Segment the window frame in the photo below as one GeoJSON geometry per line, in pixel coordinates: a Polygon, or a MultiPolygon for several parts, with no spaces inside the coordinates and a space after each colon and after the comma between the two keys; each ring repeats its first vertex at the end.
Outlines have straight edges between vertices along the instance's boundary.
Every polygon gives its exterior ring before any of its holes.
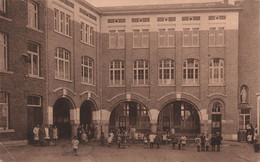
{"type": "Polygon", "coordinates": [[[123,29],[117,29],[119,30],[112,29],[114,30],[109,30],[109,48],[114,49],[124,49],[125,47],[125,30],[123,29]],[[114,42],[114,44],[111,43],[114,42]]]}
{"type": "Polygon", "coordinates": [[[81,82],[85,84],[89,84],[92,85],[94,84],[94,63],[93,59],[87,56],[83,56],[82,58],[81,56],[81,82]],[[86,67],[88,71],[87,73],[88,75],[86,78],[85,74],[85,69],[86,67]],[[87,59],[87,64],[85,64],[85,59],[87,59]],[[85,81],[85,77],[86,79],[87,77],[87,81],[85,81]],[[91,73],[91,78],[90,76],[91,73]],[[90,64],[91,62],[91,66],[90,64]]]}
{"type": "Polygon", "coordinates": [[[133,48],[149,48],[149,44],[150,40],[149,42],[150,37],[150,33],[148,28],[144,28],[140,29],[133,29],[133,48]],[[139,42],[142,44],[138,45],[135,40],[138,39],[138,43],[139,42]],[[145,39],[147,39],[147,43],[145,43],[145,39]]]}
{"type": "Polygon", "coordinates": [[[248,124],[251,123],[251,111],[252,113],[251,109],[247,108],[249,109],[239,109],[239,113],[238,116],[239,114],[238,120],[239,130],[246,130],[247,124],[248,124]],[[242,123],[243,121],[242,126],[243,128],[240,127],[240,121],[241,123],[240,119],[241,119],[240,117],[244,118],[242,120],[242,123]],[[242,113],[243,110],[249,110],[249,113],[242,113]],[[247,123],[246,122],[246,117],[249,117],[249,122],[247,123]]]}
{"type": "Polygon", "coordinates": [[[28,59],[28,68],[29,68],[29,64],[30,66],[30,68],[31,72],[30,74],[29,69],[28,70],[28,74],[29,76],[38,77],[40,76],[40,45],[36,43],[32,42],[28,42],[28,44],[30,43],[36,45],[37,47],[37,53],[33,52],[34,51],[29,51],[29,49],[27,49],[28,58],[29,60],[30,58],[30,63],[28,59]],[[37,74],[34,74],[34,64],[33,60],[34,62],[33,57],[36,56],[37,58],[37,74]]]}
{"type": "Polygon", "coordinates": [[[33,95],[28,95],[27,98],[27,107],[42,107],[42,97],[41,96],[33,95]],[[39,100],[39,105],[32,104],[28,104],[28,97],[37,97],[39,100]]]}
{"type": "Polygon", "coordinates": [[[55,78],[60,79],[70,80],[71,78],[71,53],[67,50],[63,48],[58,48],[56,49],[55,60],[55,66],[56,64],[55,71],[55,78]],[[60,64],[58,63],[62,62],[63,67],[63,71],[60,72],[60,64]],[[60,51],[61,49],[62,51],[62,57],[64,58],[59,57],[60,51]],[[66,71],[66,62],[68,66],[67,68],[68,68],[67,70],[69,71],[66,71]],[[66,54],[68,54],[68,59],[66,59],[66,54]],[[61,77],[60,73],[63,73],[63,77],[61,77]],[[67,76],[69,77],[66,77],[67,76]]]}
{"type": "Polygon", "coordinates": [[[90,25],[90,23],[88,23],[81,21],[80,25],[81,27],[80,26],[81,30],[80,28],[81,37],[80,41],[91,46],[95,46],[95,30],[94,26],[90,25]]]}
{"type": "Polygon", "coordinates": [[[33,1],[29,0],[28,3],[28,11],[27,9],[28,15],[28,26],[32,28],[39,29],[39,7],[37,3],[33,1]],[[34,10],[31,10],[29,6],[30,6],[30,4],[34,6],[35,7],[34,10]]]}
{"type": "Polygon", "coordinates": [[[182,78],[182,84],[185,85],[199,85],[199,80],[200,76],[198,75],[200,75],[199,68],[199,60],[195,59],[191,58],[193,59],[185,59],[182,64],[182,70],[183,68],[182,75],[183,75],[182,78]],[[189,62],[187,61],[193,61],[193,66],[191,67],[187,66],[190,64],[188,64],[189,62]],[[189,77],[191,77],[191,76],[193,77],[191,78],[189,80],[189,77]],[[193,72],[192,73],[192,75],[189,73],[193,72]],[[197,79],[196,80],[196,76],[197,74],[197,79]],[[196,66],[197,64],[197,68],[196,66]],[[197,69],[197,73],[196,72],[197,69]]]}
{"type": "Polygon", "coordinates": [[[175,85],[175,61],[171,59],[163,59],[158,62],[158,84],[161,85],[175,85]],[[168,70],[169,71],[168,75],[168,79],[167,79],[165,74],[165,70],[168,70]],[[165,67],[166,61],[170,62],[169,63],[169,67],[165,67]]]}
{"type": "Polygon", "coordinates": [[[209,61],[209,84],[211,84],[216,85],[221,84],[221,85],[225,83],[225,68],[224,59],[220,58],[214,58],[209,61]],[[217,60],[218,60],[218,65],[216,66],[214,65],[214,61],[217,60]],[[218,77],[216,79],[215,76],[215,70],[219,71],[217,73],[218,77]],[[221,79],[221,74],[224,77],[222,78],[221,79]]]}
{"type": "Polygon", "coordinates": [[[135,60],[133,64],[133,84],[136,85],[149,85],[149,61],[145,60],[135,60]],[[142,61],[143,67],[139,67],[140,61],[142,61]],[[139,83],[140,81],[141,80],[143,80],[143,83],[139,83]],[[141,77],[142,75],[143,79],[140,79],[138,78],[141,77]],[[139,74],[142,70],[143,72],[140,74],[139,74]]]}
{"type": "Polygon", "coordinates": [[[0,100],[0,105],[4,106],[2,107],[6,106],[7,107],[6,114],[6,127],[2,126],[4,127],[0,127],[0,132],[2,130],[6,130],[10,129],[9,126],[10,118],[9,113],[10,109],[9,98],[9,94],[3,91],[0,91],[0,93],[2,93],[5,97],[5,102],[1,102],[0,100]]]}
{"type": "Polygon", "coordinates": [[[109,85],[112,86],[120,86],[125,85],[125,61],[119,60],[112,60],[111,62],[110,60],[109,67],[109,85]],[[116,82],[116,80],[118,80],[116,76],[118,73],[119,70],[119,83],[116,82]],[[118,63],[119,61],[119,68],[116,68],[116,63],[118,63]],[[112,76],[111,74],[112,71],[112,76]]]}
{"type": "Polygon", "coordinates": [[[185,27],[184,29],[183,27],[182,36],[182,46],[185,47],[199,47],[200,45],[200,28],[198,27],[185,27]],[[196,44],[195,45],[195,40],[196,38],[198,43],[196,44]],[[185,42],[185,38],[186,38],[188,42],[185,42]],[[197,33],[194,32],[197,31],[197,33]],[[185,33],[186,32],[188,33],[185,33]]]}
{"type": "Polygon", "coordinates": [[[0,7],[0,14],[3,13],[1,14],[6,14],[6,5],[7,7],[6,2],[7,4],[6,0],[0,0],[0,6],[3,6],[2,7],[2,11],[0,7]],[[1,4],[2,4],[3,5],[1,5],[1,4]]]}
{"type": "Polygon", "coordinates": [[[209,45],[210,47],[219,46],[225,46],[225,27],[220,26],[218,27],[210,27],[209,30],[209,45]],[[221,31],[223,32],[220,32],[221,31]]]}
{"type": "MultiPolygon", "coordinates": [[[[2,45],[0,42],[0,46],[3,46],[4,54],[3,53],[3,58],[4,62],[3,60],[3,65],[0,64],[0,71],[8,71],[8,38],[7,34],[6,34],[2,32],[0,32],[0,35],[4,36],[3,37],[3,41],[2,45]]],[[[0,56],[0,60],[2,58],[1,54],[0,56]]]]}
{"type": "Polygon", "coordinates": [[[72,37],[72,32],[71,34],[72,28],[72,22],[71,24],[72,18],[73,16],[67,12],[56,8],[54,8],[54,16],[53,14],[54,22],[54,31],[65,36],[72,37]]]}
{"type": "Polygon", "coordinates": [[[175,29],[173,28],[159,28],[158,31],[158,47],[175,47],[175,42],[176,44],[175,37],[176,37],[175,34],[175,29]],[[164,39],[164,44],[161,44],[161,39],[164,39]],[[173,43],[171,46],[170,41],[172,38],[173,43]],[[170,30],[173,30],[173,34],[170,34],[170,30]],[[160,34],[160,31],[164,31],[164,33],[162,34],[160,34]]]}

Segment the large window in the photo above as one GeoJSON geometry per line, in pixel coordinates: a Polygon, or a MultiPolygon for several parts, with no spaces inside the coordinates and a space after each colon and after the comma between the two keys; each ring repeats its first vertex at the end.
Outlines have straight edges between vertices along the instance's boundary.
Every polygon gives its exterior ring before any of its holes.
{"type": "Polygon", "coordinates": [[[70,15],[56,9],[54,9],[54,30],[65,35],[70,36],[71,36],[71,17],[70,15]]]}
{"type": "Polygon", "coordinates": [[[134,61],[134,68],[133,66],[134,74],[134,84],[136,85],[140,85],[149,84],[148,75],[148,61],[142,60],[138,60],[134,61]]]}
{"type": "Polygon", "coordinates": [[[199,28],[184,28],[183,31],[183,46],[199,46],[199,28]]]}
{"type": "Polygon", "coordinates": [[[223,84],[224,82],[224,60],[222,59],[216,58],[211,60],[210,59],[209,68],[209,83],[212,84],[223,84]]]}
{"type": "Polygon", "coordinates": [[[174,67],[175,69],[174,61],[169,59],[165,60],[160,60],[159,63],[159,84],[165,85],[163,84],[168,85],[175,84],[175,71],[174,67]]]}
{"type": "Polygon", "coordinates": [[[61,48],[57,48],[56,54],[55,57],[55,76],[56,78],[65,79],[69,80],[70,78],[70,52],[69,52],[66,50],[61,48]]]}
{"type": "Polygon", "coordinates": [[[6,11],[6,0],[0,0],[0,13],[5,13],[6,11]]]}
{"type": "Polygon", "coordinates": [[[28,26],[34,28],[38,28],[38,12],[39,12],[38,10],[38,6],[35,2],[29,1],[28,4],[28,26]]]}
{"type": "Polygon", "coordinates": [[[147,29],[137,29],[133,30],[133,47],[140,48],[148,48],[149,46],[149,30],[147,29]]]}
{"type": "Polygon", "coordinates": [[[31,76],[39,76],[39,45],[31,42],[30,41],[27,45],[28,55],[28,74],[31,76]]]}
{"type": "Polygon", "coordinates": [[[113,85],[124,85],[125,75],[125,68],[124,61],[116,60],[111,62],[110,63],[110,70],[109,68],[110,74],[109,72],[110,78],[110,83],[108,84],[113,85]]]}
{"type": "Polygon", "coordinates": [[[1,33],[0,34],[0,71],[6,71],[7,69],[7,36],[5,34],[1,33]]]}
{"type": "Polygon", "coordinates": [[[109,48],[125,48],[125,31],[123,30],[109,30],[109,48]]]}
{"type": "Polygon", "coordinates": [[[245,130],[248,123],[249,125],[250,123],[250,109],[239,109],[239,129],[241,130],[245,130]]]}
{"type": "Polygon", "coordinates": [[[175,46],[175,30],[171,28],[167,29],[159,29],[158,37],[158,41],[159,47],[168,47],[168,46],[170,47],[175,46]]]}
{"type": "Polygon", "coordinates": [[[81,67],[82,77],[82,83],[93,84],[93,60],[91,58],[84,56],[86,57],[82,57],[81,67]]]}
{"type": "Polygon", "coordinates": [[[94,45],[94,28],[88,24],[81,22],[81,41],[88,44],[93,45],[94,45]]]}
{"type": "Polygon", "coordinates": [[[8,98],[8,94],[3,92],[0,92],[0,130],[8,129],[9,127],[9,109],[8,98]]]}
{"type": "Polygon", "coordinates": [[[194,59],[186,59],[188,60],[184,60],[183,65],[183,84],[185,85],[189,85],[198,84],[199,82],[199,61],[194,59]]]}
{"type": "Polygon", "coordinates": [[[209,46],[220,46],[225,44],[224,38],[225,40],[224,33],[224,27],[220,27],[216,28],[217,27],[211,27],[209,30],[209,46]]]}

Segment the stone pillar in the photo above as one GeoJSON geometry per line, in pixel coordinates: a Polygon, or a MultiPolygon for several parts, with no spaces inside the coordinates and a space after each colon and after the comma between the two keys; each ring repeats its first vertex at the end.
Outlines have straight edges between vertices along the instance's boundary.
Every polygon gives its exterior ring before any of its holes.
{"type": "Polygon", "coordinates": [[[72,123],[71,124],[71,138],[74,138],[72,137],[77,136],[77,129],[79,125],[80,124],[72,123]]]}
{"type": "Polygon", "coordinates": [[[47,112],[48,115],[47,116],[47,124],[53,125],[53,107],[49,106],[48,105],[47,112]]]}
{"type": "Polygon", "coordinates": [[[80,122],[79,121],[78,115],[79,111],[79,108],[75,108],[77,109],[70,109],[70,117],[71,131],[71,137],[74,138],[72,137],[77,136],[77,129],[80,122]]]}
{"type": "Polygon", "coordinates": [[[102,132],[104,132],[105,137],[108,137],[109,129],[109,120],[102,120],[102,123],[100,128],[102,132]]]}

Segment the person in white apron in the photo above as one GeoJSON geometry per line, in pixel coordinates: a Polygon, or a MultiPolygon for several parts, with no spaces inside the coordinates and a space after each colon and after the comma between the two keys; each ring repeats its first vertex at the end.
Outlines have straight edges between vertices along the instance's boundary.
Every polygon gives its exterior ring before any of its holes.
{"type": "Polygon", "coordinates": [[[34,128],[33,131],[34,136],[34,140],[35,144],[38,144],[39,142],[39,128],[40,130],[39,125],[38,123],[34,128]]]}

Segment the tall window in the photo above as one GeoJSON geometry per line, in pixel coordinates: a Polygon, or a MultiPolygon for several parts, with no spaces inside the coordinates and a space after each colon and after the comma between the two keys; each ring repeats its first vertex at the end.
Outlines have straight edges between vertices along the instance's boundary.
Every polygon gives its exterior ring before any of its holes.
{"type": "Polygon", "coordinates": [[[55,77],[62,79],[66,79],[69,80],[70,78],[70,52],[69,52],[66,50],[61,48],[57,48],[57,51],[55,57],[55,77]]]}
{"type": "Polygon", "coordinates": [[[70,15],[56,9],[54,9],[54,30],[65,35],[70,36],[71,36],[71,17],[70,15]]]}
{"type": "Polygon", "coordinates": [[[81,23],[81,41],[88,44],[93,45],[94,45],[94,28],[91,26],[82,22],[81,23]]]}
{"type": "Polygon", "coordinates": [[[39,76],[39,45],[31,42],[30,41],[27,45],[28,55],[28,74],[32,76],[39,76]]]}
{"type": "Polygon", "coordinates": [[[149,30],[147,29],[136,29],[134,30],[133,31],[133,47],[141,48],[142,47],[146,48],[149,47],[149,30]]]}
{"type": "Polygon", "coordinates": [[[212,110],[212,133],[214,133],[214,134],[218,132],[221,132],[221,110],[222,106],[219,102],[215,102],[213,105],[212,110]]]}
{"type": "Polygon", "coordinates": [[[199,28],[184,28],[183,31],[183,46],[199,46],[199,28]]]}
{"type": "Polygon", "coordinates": [[[239,109],[239,129],[241,130],[245,130],[248,123],[249,125],[250,123],[250,109],[239,109]]]}
{"type": "Polygon", "coordinates": [[[216,28],[217,27],[211,27],[209,30],[209,45],[211,46],[215,46],[224,45],[225,43],[224,38],[225,40],[224,33],[224,27],[220,27],[216,28]]]}
{"type": "Polygon", "coordinates": [[[149,84],[148,75],[148,61],[142,60],[138,60],[134,61],[134,69],[133,67],[134,73],[134,84],[136,85],[140,85],[149,84]]]}
{"type": "Polygon", "coordinates": [[[123,30],[109,30],[109,48],[125,48],[125,31],[123,30]]]}
{"type": "Polygon", "coordinates": [[[8,115],[9,111],[8,96],[8,94],[7,93],[1,92],[0,93],[0,130],[8,129],[9,127],[9,113],[8,115]]]}
{"type": "Polygon", "coordinates": [[[110,70],[109,68],[110,74],[109,72],[110,78],[110,85],[124,85],[125,75],[125,68],[124,61],[116,60],[111,62],[110,63],[110,70]]]}
{"type": "Polygon", "coordinates": [[[199,82],[199,61],[194,59],[186,59],[188,60],[184,60],[183,65],[183,84],[190,85],[194,84],[198,84],[199,82]]]}
{"type": "Polygon", "coordinates": [[[93,60],[91,58],[84,56],[86,57],[82,57],[81,67],[82,77],[82,83],[93,84],[93,60]]]}
{"type": "Polygon", "coordinates": [[[210,74],[209,75],[209,83],[212,84],[223,84],[224,82],[224,61],[223,59],[215,58],[210,60],[209,69],[210,74]]]}
{"type": "Polygon", "coordinates": [[[0,13],[5,13],[6,11],[6,0],[0,0],[0,13]]]}
{"type": "Polygon", "coordinates": [[[158,41],[159,47],[175,46],[175,33],[174,29],[159,29],[158,37],[159,43],[158,41]]]}
{"type": "Polygon", "coordinates": [[[5,34],[1,33],[0,34],[0,71],[6,71],[7,69],[7,36],[5,34]]]}
{"type": "Polygon", "coordinates": [[[159,84],[164,84],[168,85],[176,83],[175,82],[174,75],[175,77],[175,71],[174,67],[175,69],[174,61],[169,59],[167,60],[163,60],[159,61],[159,84]]]}
{"type": "Polygon", "coordinates": [[[29,1],[28,4],[28,26],[34,28],[38,28],[38,6],[35,2],[29,1]]]}

